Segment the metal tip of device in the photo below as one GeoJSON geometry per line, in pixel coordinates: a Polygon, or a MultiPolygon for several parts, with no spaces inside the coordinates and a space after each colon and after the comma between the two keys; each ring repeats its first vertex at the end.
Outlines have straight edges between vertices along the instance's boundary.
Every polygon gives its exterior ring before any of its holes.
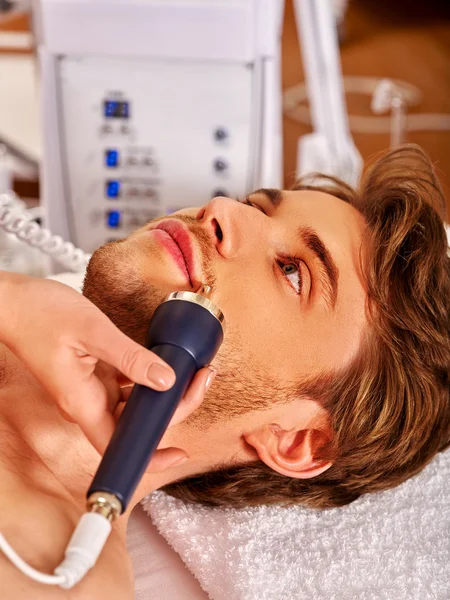
{"type": "Polygon", "coordinates": [[[169,294],[165,300],[166,301],[182,300],[191,302],[202,306],[212,314],[220,323],[224,332],[226,327],[224,315],[215,303],[211,300],[210,296],[212,292],[212,289],[209,285],[203,284],[194,292],[180,291],[169,294]]]}
{"type": "Polygon", "coordinates": [[[211,292],[212,292],[212,288],[208,285],[204,284],[202,284],[196,293],[201,294],[201,295],[207,297],[205,298],[210,298],[211,292]]]}
{"type": "Polygon", "coordinates": [[[95,492],[90,495],[87,501],[87,508],[88,512],[93,512],[101,514],[111,522],[120,516],[122,509],[122,504],[116,496],[108,492],[95,492]]]}

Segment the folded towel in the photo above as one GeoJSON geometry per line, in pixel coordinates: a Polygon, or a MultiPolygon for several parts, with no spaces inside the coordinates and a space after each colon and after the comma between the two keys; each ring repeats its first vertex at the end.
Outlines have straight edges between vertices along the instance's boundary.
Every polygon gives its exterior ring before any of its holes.
{"type": "Polygon", "coordinates": [[[345,507],[321,511],[299,507],[261,507],[241,509],[215,508],[186,504],[159,491],[145,498],[142,504],[160,532],[180,556],[212,600],[450,600],[450,451],[439,455],[420,474],[394,489],[366,496],[345,507]]]}

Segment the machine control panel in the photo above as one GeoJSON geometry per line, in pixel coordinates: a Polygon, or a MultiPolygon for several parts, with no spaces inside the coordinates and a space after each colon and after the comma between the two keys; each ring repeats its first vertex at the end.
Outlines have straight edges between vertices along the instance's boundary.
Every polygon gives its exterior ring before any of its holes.
{"type": "Polygon", "coordinates": [[[66,196],[73,219],[72,239],[88,253],[109,239],[119,239],[152,219],[188,207],[200,207],[216,195],[240,196],[248,188],[253,172],[251,147],[252,105],[252,70],[241,64],[224,65],[220,71],[203,62],[181,65],[177,62],[127,58],[89,57],[60,57],[59,70],[62,99],[66,165],[70,165],[65,181],[67,188],[66,196]]]}

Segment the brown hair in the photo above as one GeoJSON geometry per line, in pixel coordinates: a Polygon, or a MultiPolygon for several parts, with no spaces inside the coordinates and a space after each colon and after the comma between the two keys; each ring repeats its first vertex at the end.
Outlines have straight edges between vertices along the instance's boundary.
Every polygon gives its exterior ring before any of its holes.
{"type": "Polygon", "coordinates": [[[293,189],[318,189],[335,195],[355,206],[364,216],[368,224],[361,255],[367,287],[368,332],[357,357],[343,372],[323,376],[301,391],[318,401],[327,409],[334,438],[320,453],[320,458],[330,459],[334,462],[327,471],[311,479],[294,479],[279,474],[260,461],[240,466],[229,466],[172,483],[162,488],[166,493],[190,502],[199,502],[206,505],[239,507],[263,504],[300,504],[317,508],[337,507],[348,503],[365,493],[383,490],[397,485],[419,472],[436,454],[450,445],[449,367],[450,357],[450,262],[444,224],[445,200],[431,163],[426,154],[417,146],[408,145],[387,153],[368,170],[357,191],[331,176],[322,178],[319,186],[302,179],[293,189]]]}

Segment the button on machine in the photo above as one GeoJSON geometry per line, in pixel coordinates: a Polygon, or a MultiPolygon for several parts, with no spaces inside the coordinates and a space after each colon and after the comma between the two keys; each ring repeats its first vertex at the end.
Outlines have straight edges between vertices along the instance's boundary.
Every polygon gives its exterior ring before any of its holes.
{"type": "Polygon", "coordinates": [[[229,197],[229,195],[227,191],[223,189],[217,189],[212,192],[211,198],[219,197],[220,196],[225,197],[229,197]]]}
{"type": "Polygon", "coordinates": [[[113,168],[118,167],[119,163],[119,154],[118,150],[112,149],[107,149],[105,152],[105,166],[109,168],[113,168]]]}
{"type": "Polygon", "coordinates": [[[229,136],[229,134],[226,128],[222,127],[219,127],[215,130],[214,135],[214,139],[219,142],[226,140],[229,136]]]}
{"type": "Polygon", "coordinates": [[[109,228],[116,229],[120,227],[121,223],[121,212],[116,210],[111,210],[106,212],[106,223],[109,228]]]}
{"type": "Polygon", "coordinates": [[[120,194],[120,182],[117,180],[107,180],[106,183],[106,196],[109,198],[118,198],[120,194]]]}
{"type": "Polygon", "coordinates": [[[214,168],[216,172],[220,172],[221,173],[225,171],[228,167],[228,163],[223,159],[221,158],[219,158],[214,161],[214,168]]]}

